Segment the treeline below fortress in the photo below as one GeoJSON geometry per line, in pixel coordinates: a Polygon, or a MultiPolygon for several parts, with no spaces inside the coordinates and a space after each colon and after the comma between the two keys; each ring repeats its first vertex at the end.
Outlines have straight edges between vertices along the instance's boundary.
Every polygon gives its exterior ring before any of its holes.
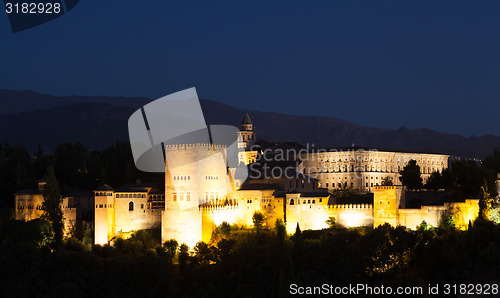
{"type": "Polygon", "coordinates": [[[172,240],[160,245],[157,231],[139,230],[128,240],[118,239],[113,246],[88,246],[74,238],[67,239],[57,251],[51,251],[47,246],[46,224],[41,219],[28,222],[12,221],[3,222],[0,228],[0,274],[4,277],[0,283],[0,293],[5,297],[138,297],[287,297],[291,282],[303,286],[319,286],[326,284],[340,286],[356,283],[390,286],[420,286],[427,288],[427,284],[500,283],[497,274],[500,270],[500,226],[489,221],[477,220],[465,231],[457,230],[445,221],[437,230],[423,223],[417,230],[409,230],[403,227],[394,228],[387,224],[376,228],[343,229],[334,225],[330,229],[315,231],[297,231],[290,237],[286,235],[283,225],[278,224],[276,230],[248,229],[223,224],[214,233],[210,243],[199,242],[190,254],[184,246],[172,240]]]}

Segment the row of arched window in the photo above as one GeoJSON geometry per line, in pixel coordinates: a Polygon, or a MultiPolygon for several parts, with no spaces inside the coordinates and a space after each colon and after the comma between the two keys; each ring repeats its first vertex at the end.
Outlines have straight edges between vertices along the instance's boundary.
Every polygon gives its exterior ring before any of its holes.
{"type": "Polygon", "coordinates": [[[173,192],[173,201],[190,201],[191,197],[190,192],[173,192]]]}
{"type": "Polygon", "coordinates": [[[19,210],[23,210],[25,209],[30,210],[34,209],[38,210],[42,210],[42,209],[41,205],[35,205],[37,206],[29,205],[23,205],[21,204],[17,206],[18,211],[19,210]]]}
{"type": "MultiPolygon", "coordinates": [[[[304,199],[302,203],[302,204],[306,205],[304,204],[315,204],[316,202],[316,200],[314,199],[304,199]]],[[[290,200],[289,204],[291,205],[295,205],[295,203],[294,199],[290,199],[290,200]]],[[[321,203],[322,202],[322,198],[320,198],[317,200],[321,203]]],[[[298,202],[299,203],[300,203],[299,199],[298,202]]]]}
{"type": "MultiPolygon", "coordinates": [[[[129,211],[134,211],[134,202],[130,201],[132,202],[129,202],[129,211]]],[[[140,208],[143,209],[144,209],[144,204],[141,203],[140,208]]]]}
{"type": "Polygon", "coordinates": [[[117,198],[146,198],[146,194],[137,193],[123,194],[118,194],[117,192],[116,197],[117,198]]]}
{"type": "Polygon", "coordinates": [[[112,192],[95,192],[95,196],[112,196],[112,192]]]}

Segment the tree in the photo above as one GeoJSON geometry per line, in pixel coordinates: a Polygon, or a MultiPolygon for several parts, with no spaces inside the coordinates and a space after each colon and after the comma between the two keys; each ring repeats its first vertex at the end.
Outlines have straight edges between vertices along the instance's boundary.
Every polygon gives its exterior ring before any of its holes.
{"type": "Polygon", "coordinates": [[[263,214],[259,211],[255,211],[253,214],[252,218],[254,227],[257,232],[260,232],[263,228],[264,218],[263,214]]]}
{"type": "Polygon", "coordinates": [[[173,239],[171,239],[164,242],[163,247],[164,247],[166,252],[169,254],[170,258],[173,258],[175,255],[179,246],[177,240],[173,239]]]}
{"type": "Polygon", "coordinates": [[[272,297],[285,297],[284,289],[288,286],[291,279],[292,272],[291,261],[287,251],[285,247],[286,229],[285,225],[281,219],[277,219],[275,223],[276,236],[277,240],[276,250],[274,258],[275,265],[274,272],[273,288],[272,297]]]}
{"type": "Polygon", "coordinates": [[[206,243],[202,241],[200,241],[195,245],[194,249],[195,255],[198,259],[199,261],[202,265],[206,265],[210,264],[211,261],[213,261],[213,252],[211,247],[206,243]]]}
{"type": "Polygon", "coordinates": [[[189,247],[184,243],[183,242],[179,248],[178,260],[179,262],[179,268],[183,273],[185,269],[186,269],[189,257],[189,247]]]}
{"type": "Polygon", "coordinates": [[[63,224],[63,213],[61,207],[62,199],[59,188],[58,182],[55,176],[53,167],[49,166],[45,177],[46,181],[45,187],[43,191],[43,196],[44,200],[42,203],[42,207],[43,213],[42,218],[46,219],[51,225],[54,232],[54,243],[57,248],[62,242],[64,222],[63,224]]]}
{"type": "Polygon", "coordinates": [[[479,218],[483,220],[490,220],[490,215],[493,202],[493,200],[490,195],[488,191],[486,186],[481,186],[480,196],[479,207],[479,218]]]}
{"type": "Polygon", "coordinates": [[[216,251],[218,260],[223,261],[223,262],[230,259],[233,254],[235,249],[234,249],[236,242],[234,239],[228,239],[222,238],[217,244],[217,249],[216,251]]]}
{"type": "Polygon", "coordinates": [[[388,177],[384,177],[381,182],[381,185],[384,186],[393,186],[393,182],[391,177],[387,176],[388,177]]]}
{"type": "Polygon", "coordinates": [[[490,216],[490,220],[497,224],[500,224],[500,205],[497,205],[491,209],[490,216]]]}
{"type": "Polygon", "coordinates": [[[425,186],[426,189],[437,190],[444,188],[443,185],[443,178],[439,171],[437,171],[432,173],[431,173],[430,177],[427,180],[425,186]]]}
{"type": "Polygon", "coordinates": [[[487,156],[484,160],[482,164],[483,164],[483,166],[496,172],[496,173],[500,173],[500,148],[494,148],[494,151],[492,156],[487,156]]]}
{"type": "Polygon", "coordinates": [[[92,234],[92,230],[89,228],[85,230],[82,242],[88,247],[90,248],[91,247],[93,243],[92,234]]]}
{"type": "Polygon", "coordinates": [[[455,215],[455,210],[447,209],[442,215],[439,221],[439,228],[445,230],[451,229],[455,229],[456,225],[455,222],[455,218],[454,213],[455,215]]]}
{"type": "Polygon", "coordinates": [[[297,223],[296,230],[294,235],[293,236],[294,248],[295,256],[297,257],[301,255],[302,254],[303,246],[304,242],[302,233],[298,222],[297,223]]]}
{"type": "Polygon", "coordinates": [[[420,168],[415,160],[410,160],[400,173],[400,176],[401,174],[400,180],[404,186],[405,186],[409,189],[421,189],[423,185],[422,184],[422,180],[420,172],[420,168]]]}
{"type": "Polygon", "coordinates": [[[230,236],[231,230],[231,225],[225,221],[224,221],[219,225],[218,229],[219,228],[221,235],[227,238],[230,236]]]}
{"type": "Polygon", "coordinates": [[[336,228],[337,224],[336,226],[336,218],[332,216],[331,216],[324,222],[330,227],[328,228],[332,229],[336,228]]]}
{"type": "Polygon", "coordinates": [[[155,244],[154,241],[153,237],[150,231],[142,229],[143,230],[138,230],[133,233],[130,239],[135,240],[141,243],[144,248],[145,249],[149,249],[153,248],[155,244]]]}

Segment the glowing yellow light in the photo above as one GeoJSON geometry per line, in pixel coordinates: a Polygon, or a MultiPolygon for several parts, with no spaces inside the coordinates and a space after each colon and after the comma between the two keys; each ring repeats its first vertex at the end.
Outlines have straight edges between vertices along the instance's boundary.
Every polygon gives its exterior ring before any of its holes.
{"type": "Polygon", "coordinates": [[[364,219],[362,215],[358,213],[355,213],[348,212],[340,214],[340,217],[342,221],[346,227],[358,227],[363,225],[363,221],[364,219]]]}
{"type": "Polygon", "coordinates": [[[228,212],[225,210],[220,210],[213,212],[213,221],[216,226],[218,226],[224,222],[224,221],[230,224],[233,224],[235,221],[235,214],[232,212],[228,212]]]}

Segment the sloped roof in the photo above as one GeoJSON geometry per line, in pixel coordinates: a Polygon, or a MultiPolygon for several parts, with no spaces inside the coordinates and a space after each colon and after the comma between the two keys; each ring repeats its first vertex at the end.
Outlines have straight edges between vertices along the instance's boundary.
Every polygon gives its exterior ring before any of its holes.
{"type": "Polygon", "coordinates": [[[329,204],[333,205],[336,204],[373,204],[373,193],[368,193],[365,195],[353,195],[346,197],[338,197],[332,195],[329,204]]]}
{"type": "Polygon", "coordinates": [[[241,124],[243,125],[244,124],[252,124],[252,122],[248,114],[249,113],[245,113],[244,119],[243,120],[241,124]]]}
{"type": "Polygon", "coordinates": [[[276,184],[256,183],[244,183],[240,189],[241,190],[283,190],[281,189],[283,188],[276,184]]]}
{"type": "Polygon", "coordinates": [[[105,184],[100,186],[96,189],[94,190],[96,191],[112,191],[115,189],[107,184],[105,184]]]}
{"type": "Polygon", "coordinates": [[[16,195],[27,195],[40,194],[42,193],[37,190],[29,189],[23,189],[18,191],[17,192],[13,194],[16,195]]]}
{"type": "Polygon", "coordinates": [[[333,147],[319,148],[315,148],[309,149],[309,153],[320,152],[343,152],[366,151],[371,151],[386,152],[405,153],[426,154],[443,155],[447,155],[442,153],[430,151],[415,149],[417,150],[405,149],[389,148],[371,147],[367,147],[353,146],[351,147],[333,147]]]}

